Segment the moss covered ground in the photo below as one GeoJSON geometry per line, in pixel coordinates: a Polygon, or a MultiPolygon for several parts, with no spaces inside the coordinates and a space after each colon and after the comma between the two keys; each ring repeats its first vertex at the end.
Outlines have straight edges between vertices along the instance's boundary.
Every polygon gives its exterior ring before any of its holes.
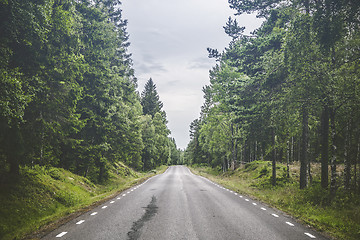
{"type": "Polygon", "coordinates": [[[165,170],[165,166],[148,173],[138,173],[120,163],[115,165],[110,177],[107,181],[102,184],[94,184],[86,178],[79,176],[60,168],[36,166],[32,168],[25,167],[21,169],[21,175],[13,179],[10,177],[4,182],[0,184],[0,239],[4,240],[21,239],[25,238],[30,239],[38,239],[44,231],[56,227],[57,223],[61,223],[72,216],[89,210],[93,207],[110,197],[126,189],[143,181],[147,178],[165,170]]]}

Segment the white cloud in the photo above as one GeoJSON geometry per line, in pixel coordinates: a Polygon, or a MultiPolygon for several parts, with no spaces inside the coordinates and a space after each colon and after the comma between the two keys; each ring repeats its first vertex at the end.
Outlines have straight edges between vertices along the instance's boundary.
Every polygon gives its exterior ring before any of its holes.
{"type": "MultiPolygon", "coordinates": [[[[169,121],[168,125],[177,143],[178,147],[185,148],[189,140],[189,125],[191,121],[198,117],[203,100],[202,86],[209,84],[208,72],[215,63],[214,59],[208,59],[207,47],[215,48],[221,51],[227,46],[231,39],[224,32],[223,27],[228,19],[234,12],[229,8],[226,0],[123,0],[123,17],[128,20],[128,29],[131,45],[129,49],[132,54],[136,76],[138,80],[140,93],[148,79],[152,77],[155,83],[169,121]]],[[[261,23],[252,16],[236,16],[240,24],[249,26],[248,33],[261,23]]]]}

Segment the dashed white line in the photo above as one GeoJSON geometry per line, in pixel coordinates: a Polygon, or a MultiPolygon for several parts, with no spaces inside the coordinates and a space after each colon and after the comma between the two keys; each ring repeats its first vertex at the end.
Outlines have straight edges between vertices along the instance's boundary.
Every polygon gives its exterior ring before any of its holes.
{"type": "MultiPolygon", "coordinates": [[[[231,191],[229,192],[234,193],[234,195],[238,195],[237,193],[223,187],[210,181],[209,182],[213,183],[213,184],[221,189],[228,191],[231,191]]],[[[304,234],[313,239],[317,238],[313,235],[309,233],[305,232],[304,234]]],[[[290,222],[286,222],[286,224],[293,227],[294,226],[295,226],[294,224],[290,222]]],[[[274,214],[270,214],[273,216],[278,218],[279,216],[280,215],[274,214]]],[[[264,211],[268,210],[267,209],[263,207],[259,208],[264,211]]],[[[258,204],[253,202],[252,204],[255,206],[258,204]]],[[[243,196],[241,195],[238,196],[241,198],[243,198],[243,196]]],[[[245,199],[245,201],[250,201],[249,199],[245,199]]]]}
{"type": "Polygon", "coordinates": [[[128,191],[127,194],[130,194],[130,191],[128,191]]]}
{"type": "Polygon", "coordinates": [[[107,206],[103,206],[102,209],[108,208],[107,207],[107,206]]]}
{"type": "Polygon", "coordinates": [[[66,233],[67,235],[67,232],[63,232],[59,234],[55,237],[58,238],[60,238],[64,236],[66,233]]]}
{"type": "Polygon", "coordinates": [[[309,233],[305,233],[307,232],[303,233],[311,238],[317,238],[315,236],[309,233]]]}
{"type": "Polygon", "coordinates": [[[117,200],[120,200],[122,198],[118,197],[117,200]]]}
{"type": "Polygon", "coordinates": [[[112,204],[116,201],[111,201],[110,204],[112,204]]]}
{"type": "Polygon", "coordinates": [[[81,220],[76,223],[78,225],[79,225],[85,222],[85,220],[81,220]]]}
{"type": "Polygon", "coordinates": [[[93,216],[97,214],[97,213],[98,212],[94,212],[89,215],[93,216]]]}
{"type": "Polygon", "coordinates": [[[122,195],[123,197],[127,195],[125,194],[122,195]]]}

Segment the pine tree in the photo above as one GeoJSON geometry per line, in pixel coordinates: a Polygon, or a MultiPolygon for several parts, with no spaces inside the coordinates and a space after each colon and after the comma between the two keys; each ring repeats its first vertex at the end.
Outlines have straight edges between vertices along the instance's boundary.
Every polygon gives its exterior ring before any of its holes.
{"type": "Polygon", "coordinates": [[[166,120],[166,116],[164,111],[162,111],[163,103],[159,100],[159,96],[156,89],[156,86],[153,81],[151,77],[145,85],[143,92],[141,94],[141,104],[143,108],[143,114],[146,115],[151,115],[152,117],[153,118],[157,112],[161,113],[161,114],[166,120]]]}

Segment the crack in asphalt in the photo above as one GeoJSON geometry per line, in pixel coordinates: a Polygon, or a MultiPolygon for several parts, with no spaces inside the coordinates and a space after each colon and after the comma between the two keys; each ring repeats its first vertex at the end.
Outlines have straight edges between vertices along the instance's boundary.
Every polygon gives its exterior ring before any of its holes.
{"type": "Polygon", "coordinates": [[[158,207],[156,206],[156,202],[157,200],[155,196],[152,196],[152,200],[151,201],[147,207],[145,207],[146,210],[144,214],[140,219],[133,223],[131,230],[127,233],[128,237],[128,240],[138,240],[141,234],[141,229],[147,221],[150,221],[151,219],[157,212],[158,207]]]}

